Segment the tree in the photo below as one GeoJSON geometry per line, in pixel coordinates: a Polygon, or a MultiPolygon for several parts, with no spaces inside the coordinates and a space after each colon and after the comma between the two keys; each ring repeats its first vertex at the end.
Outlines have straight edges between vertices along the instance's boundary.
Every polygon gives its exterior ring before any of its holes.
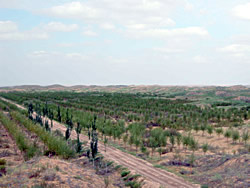
{"type": "Polygon", "coordinates": [[[177,134],[176,141],[177,139],[177,145],[180,147],[182,139],[182,135],[180,134],[181,133],[177,134]]]}
{"type": "Polygon", "coordinates": [[[29,119],[33,120],[33,115],[32,117],[33,113],[33,105],[31,102],[28,106],[28,113],[29,119]]]}
{"type": "Polygon", "coordinates": [[[157,146],[157,142],[154,137],[150,136],[152,137],[149,137],[149,146],[151,147],[152,151],[152,156],[153,158],[153,154],[157,146]]]}
{"type": "Polygon", "coordinates": [[[238,140],[239,140],[240,137],[239,132],[238,130],[234,130],[232,133],[232,138],[234,142],[234,143],[238,140]]]}
{"type": "Polygon", "coordinates": [[[203,133],[202,132],[202,136],[204,136],[204,133],[207,128],[205,127],[208,127],[204,124],[202,125],[201,125],[200,129],[201,129],[203,133]]]}
{"type": "Polygon", "coordinates": [[[158,154],[159,153],[161,159],[162,150],[163,151],[161,147],[160,146],[157,150],[158,154]]]}
{"type": "Polygon", "coordinates": [[[137,137],[134,141],[134,142],[136,146],[136,154],[138,149],[138,148],[140,145],[140,141],[137,137]]]}
{"type": "Polygon", "coordinates": [[[212,132],[213,134],[213,130],[212,126],[207,126],[207,131],[210,136],[211,136],[212,132]]]}
{"type": "Polygon", "coordinates": [[[142,142],[140,149],[142,153],[146,154],[147,150],[147,149],[142,142]]]}
{"type": "Polygon", "coordinates": [[[128,138],[128,134],[125,134],[123,137],[123,141],[125,145],[125,149],[126,149],[126,145],[128,138]]]}
{"type": "Polygon", "coordinates": [[[172,146],[171,148],[171,152],[173,150],[175,143],[175,138],[172,134],[172,136],[170,136],[170,142],[172,146]]]}
{"type": "Polygon", "coordinates": [[[200,127],[196,124],[195,123],[194,129],[196,132],[197,134],[200,129],[200,127]]]}
{"type": "Polygon", "coordinates": [[[60,123],[61,121],[61,114],[59,104],[57,107],[57,119],[60,123]]]}
{"type": "Polygon", "coordinates": [[[45,121],[45,127],[46,131],[50,132],[49,124],[47,118],[45,121]]]}
{"type": "Polygon", "coordinates": [[[249,132],[248,131],[244,131],[242,135],[242,139],[245,143],[245,146],[249,138],[249,132]]]}
{"type": "Polygon", "coordinates": [[[224,135],[227,139],[228,142],[228,138],[230,138],[232,134],[232,133],[229,129],[225,131],[227,132],[224,133],[224,135]]]}
{"type": "Polygon", "coordinates": [[[43,110],[43,116],[47,116],[48,114],[48,107],[47,100],[45,104],[45,105],[42,110],[43,110]]]}
{"type": "Polygon", "coordinates": [[[130,150],[134,142],[134,138],[131,134],[129,140],[130,150]]]}
{"type": "Polygon", "coordinates": [[[188,136],[183,136],[182,139],[183,146],[185,147],[185,151],[190,142],[190,135],[188,136]]]}
{"type": "Polygon", "coordinates": [[[49,108],[48,112],[48,116],[50,120],[51,124],[51,129],[53,126],[53,121],[54,115],[53,110],[50,110],[49,108]]]}
{"type": "Polygon", "coordinates": [[[189,141],[189,146],[190,148],[193,152],[194,154],[194,150],[195,151],[199,149],[199,145],[197,141],[192,138],[194,137],[191,137],[189,141]]]}
{"type": "Polygon", "coordinates": [[[106,146],[108,142],[108,140],[105,135],[104,141],[105,151],[106,153],[106,146]]]}
{"type": "Polygon", "coordinates": [[[216,128],[216,132],[219,137],[220,137],[221,134],[223,134],[223,129],[222,128],[218,128],[217,130],[216,128]]]}
{"type": "Polygon", "coordinates": [[[207,144],[209,143],[206,143],[202,145],[202,149],[204,153],[204,156],[208,150],[209,145],[207,144]]]}
{"type": "Polygon", "coordinates": [[[70,128],[68,126],[65,133],[65,138],[67,141],[70,137],[71,131],[70,133],[70,128]]]}
{"type": "Polygon", "coordinates": [[[75,130],[77,134],[77,141],[76,152],[79,153],[82,151],[82,143],[80,141],[79,135],[80,135],[82,128],[82,127],[79,122],[77,122],[77,126],[75,130]]]}
{"type": "Polygon", "coordinates": [[[90,149],[92,157],[93,162],[93,166],[94,166],[94,162],[97,154],[98,152],[98,135],[96,131],[96,121],[97,117],[95,116],[94,115],[94,120],[93,120],[91,128],[92,128],[91,133],[91,138],[90,149]]]}
{"type": "Polygon", "coordinates": [[[66,115],[66,122],[67,128],[65,133],[65,137],[67,141],[68,140],[71,134],[71,132],[73,128],[73,122],[72,121],[73,117],[72,114],[70,119],[69,115],[69,111],[67,108],[66,115]]]}
{"type": "Polygon", "coordinates": [[[195,166],[194,165],[196,159],[194,153],[192,153],[189,158],[189,162],[191,166],[195,166]]]}

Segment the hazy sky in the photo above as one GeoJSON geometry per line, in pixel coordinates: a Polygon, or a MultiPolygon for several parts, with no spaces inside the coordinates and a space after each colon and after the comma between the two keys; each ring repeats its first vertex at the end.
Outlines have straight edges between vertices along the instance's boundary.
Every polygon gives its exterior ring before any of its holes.
{"type": "Polygon", "coordinates": [[[58,0],[0,0],[0,86],[27,84],[40,84],[45,85],[58,83],[66,85],[83,84],[88,85],[95,84],[99,85],[120,84],[150,84],[173,85],[217,85],[250,84],[250,0],[244,0],[102,0],[84,0],[80,1],[58,0]]]}

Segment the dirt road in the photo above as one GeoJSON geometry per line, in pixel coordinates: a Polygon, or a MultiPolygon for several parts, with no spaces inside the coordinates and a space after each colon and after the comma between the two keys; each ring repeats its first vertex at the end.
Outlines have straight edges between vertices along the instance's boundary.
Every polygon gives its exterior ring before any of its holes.
{"type": "MultiPolygon", "coordinates": [[[[154,187],[159,187],[159,184],[164,186],[168,188],[188,188],[199,187],[198,185],[190,184],[192,183],[186,181],[180,177],[176,176],[176,175],[161,169],[153,167],[153,165],[146,161],[138,158],[113,147],[109,146],[106,147],[106,153],[105,151],[105,147],[103,143],[99,142],[99,152],[101,152],[105,158],[113,161],[128,168],[129,169],[141,175],[150,181],[157,183],[158,184],[154,187]]],[[[65,125],[55,121],[53,121],[53,127],[52,131],[57,129],[64,133],[66,129],[65,125]]],[[[0,97],[0,99],[1,99],[16,105],[20,108],[25,109],[24,107],[13,102],[0,97]]],[[[88,137],[84,135],[80,135],[80,140],[83,141],[88,141],[88,137]]],[[[75,131],[72,131],[71,135],[71,139],[76,139],[77,135],[75,131]]]]}

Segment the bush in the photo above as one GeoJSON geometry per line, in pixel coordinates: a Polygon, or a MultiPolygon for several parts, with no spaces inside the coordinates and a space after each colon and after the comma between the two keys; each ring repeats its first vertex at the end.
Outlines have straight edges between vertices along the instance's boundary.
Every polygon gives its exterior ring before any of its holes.
{"type": "Polygon", "coordinates": [[[209,186],[205,184],[201,185],[201,188],[209,188],[209,186]]]}
{"type": "Polygon", "coordinates": [[[0,165],[6,165],[6,160],[4,159],[0,159],[0,165]]]}
{"type": "Polygon", "coordinates": [[[121,177],[124,177],[128,175],[129,173],[130,175],[130,171],[122,171],[121,173],[121,177]]]}
{"type": "Polygon", "coordinates": [[[133,181],[128,181],[130,182],[126,182],[125,185],[126,186],[133,188],[140,188],[141,187],[140,183],[133,181]]]}
{"type": "Polygon", "coordinates": [[[234,130],[232,133],[232,138],[235,143],[237,140],[239,140],[240,136],[239,131],[238,130],[234,130]]]}
{"type": "Polygon", "coordinates": [[[115,170],[117,170],[121,168],[122,166],[121,165],[117,165],[116,167],[115,165],[115,170]]]}

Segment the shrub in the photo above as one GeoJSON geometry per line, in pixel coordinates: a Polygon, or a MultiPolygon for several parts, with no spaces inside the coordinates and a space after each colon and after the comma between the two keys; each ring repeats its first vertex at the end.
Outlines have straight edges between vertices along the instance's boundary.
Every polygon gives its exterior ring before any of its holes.
{"type": "Polygon", "coordinates": [[[133,181],[128,181],[130,182],[126,182],[125,185],[126,186],[128,186],[132,188],[140,188],[141,187],[140,183],[133,181]]]}
{"type": "Polygon", "coordinates": [[[213,128],[210,126],[208,126],[207,129],[208,134],[211,135],[213,132],[213,128]]]}
{"type": "Polygon", "coordinates": [[[207,143],[202,145],[202,149],[204,153],[205,154],[208,150],[209,145],[207,143]]]}
{"type": "Polygon", "coordinates": [[[224,134],[224,135],[227,139],[227,141],[229,137],[230,138],[232,134],[232,132],[228,129],[224,134]]]}
{"type": "Polygon", "coordinates": [[[232,138],[234,142],[234,143],[238,140],[239,140],[240,137],[239,132],[238,130],[234,130],[232,133],[232,138]]]}
{"type": "Polygon", "coordinates": [[[0,159],[0,165],[6,165],[6,160],[4,159],[0,159]]]}
{"type": "Polygon", "coordinates": [[[248,131],[244,131],[242,135],[242,139],[245,143],[246,144],[249,138],[249,132],[248,131]]]}
{"type": "Polygon", "coordinates": [[[130,175],[130,171],[122,171],[121,173],[121,177],[124,177],[128,175],[129,173],[130,175]]]}

